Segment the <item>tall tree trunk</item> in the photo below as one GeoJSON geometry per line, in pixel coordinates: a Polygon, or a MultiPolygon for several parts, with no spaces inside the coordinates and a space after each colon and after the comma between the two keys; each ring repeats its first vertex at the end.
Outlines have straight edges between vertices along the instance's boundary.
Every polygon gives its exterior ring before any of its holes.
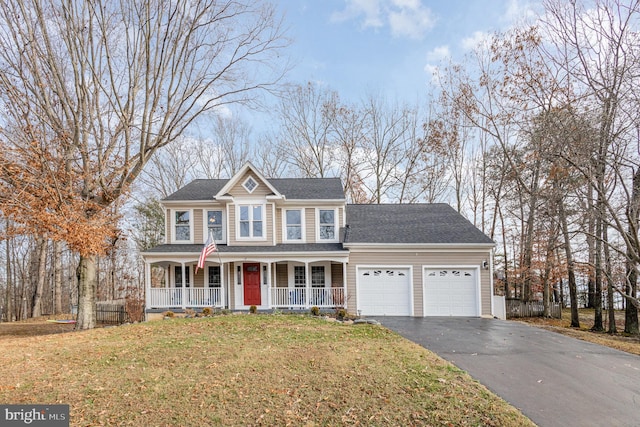
{"type": "Polygon", "coordinates": [[[22,320],[26,320],[28,317],[28,287],[26,283],[25,284],[26,280],[22,280],[21,293],[21,298],[19,314],[19,319],[22,320]]]}
{"type": "Polygon", "coordinates": [[[593,196],[593,186],[590,182],[588,185],[587,204],[587,211],[588,215],[586,241],[588,250],[588,291],[586,305],[587,308],[595,308],[595,236],[595,216],[594,214],[595,210],[593,196]]]}
{"type": "Polygon", "coordinates": [[[528,215],[526,225],[526,232],[524,240],[524,253],[522,271],[524,275],[523,286],[523,293],[522,297],[523,301],[530,301],[532,296],[532,282],[533,268],[532,264],[533,260],[534,232],[537,206],[538,202],[538,184],[541,160],[538,157],[534,166],[534,171],[530,190],[528,208],[528,215]]]}
{"type": "Polygon", "coordinates": [[[78,311],[76,325],[77,330],[91,329],[95,327],[96,323],[96,300],[97,284],[96,255],[83,256],[81,255],[79,261],[78,267],[76,272],[78,281],[78,311]]]}
{"type": "Polygon", "coordinates": [[[615,319],[614,300],[614,284],[612,279],[611,262],[608,238],[608,230],[606,226],[603,229],[603,244],[605,268],[605,274],[607,282],[607,298],[608,320],[608,333],[615,334],[617,330],[615,319]]]}
{"type": "MultiPolygon", "coordinates": [[[[501,223],[502,237],[504,257],[504,267],[503,265],[504,273],[504,282],[505,294],[506,298],[510,298],[513,296],[510,295],[509,288],[508,262],[508,248],[503,214],[502,209],[498,209],[498,211],[501,223]]],[[[515,296],[515,288],[513,298],[515,296]]]]}
{"type": "MultiPolygon", "coordinates": [[[[6,298],[5,311],[6,321],[10,322],[14,320],[14,296],[12,270],[12,264],[11,247],[10,243],[11,239],[7,237],[5,240],[6,254],[6,298]]],[[[10,226],[9,220],[7,220],[7,230],[9,230],[10,226]]],[[[9,231],[7,235],[10,235],[9,231]]]]}
{"type": "Polygon", "coordinates": [[[639,224],[638,217],[640,213],[640,168],[637,168],[634,174],[632,182],[632,191],[631,198],[628,209],[628,226],[626,272],[625,294],[629,297],[625,299],[625,333],[632,334],[640,334],[640,329],[638,317],[637,286],[638,276],[636,260],[640,250],[638,247],[638,228],[639,224]]]}
{"type": "Polygon", "coordinates": [[[42,298],[46,277],[47,240],[43,237],[38,237],[36,240],[36,256],[35,273],[36,277],[34,278],[35,285],[35,289],[33,297],[32,313],[31,314],[34,318],[42,315],[42,298]]]}
{"type": "Polygon", "coordinates": [[[553,249],[555,245],[556,237],[556,231],[554,230],[548,241],[546,250],[545,263],[542,282],[543,288],[543,315],[546,319],[551,317],[550,302],[550,281],[549,281],[552,263],[553,249]]]}
{"type": "Polygon", "coordinates": [[[63,313],[62,306],[62,245],[59,241],[53,241],[54,271],[54,311],[53,309],[54,314],[59,314],[63,313]]]}
{"type": "Polygon", "coordinates": [[[604,330],[603,322],[602,303],[602,242],[602,219],[600,206],[603,206],[599,195],[597,205],[598,215],[596,219],[595,259],[595,283],[594,306],[594,323],[591,329],[600,332],[604,330]]]}
{"type": "Polygon", "coordinates": [[[568,280],[568,286],[570,295],[571,317],[571,327],[579,328],[580,326],[579,320],[578,303],[577,287],[575,275],[575,269],[569,232],[565,209],[564,206],[564,202],[561,198],[558,202],[558,212],[561,225],[564,242],[565,255],[567,264],[568,280]]]}

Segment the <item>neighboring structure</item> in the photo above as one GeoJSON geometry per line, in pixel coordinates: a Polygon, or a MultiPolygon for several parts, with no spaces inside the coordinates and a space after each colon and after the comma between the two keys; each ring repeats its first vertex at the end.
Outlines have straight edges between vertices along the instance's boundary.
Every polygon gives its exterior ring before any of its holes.
{"type": "Polygon", "coordinates": [[[247,311],[253,304],[259,309],[307,309],[314,306],[324,309],[343,307],[353,314],[407,316],[493,316],[492,255],[495,243],[447,204],[393,204],[359,205],[347,204],[340,180],[332,178],[304,179],[266,179],[251,163],[247,164],[230,180],[196,180],[161,201],[166,219],[166,243],[142,253],[146,266],[146,314],[190,308],[216,307],[247,311]],[[195,272],[197,261],[209,234],[216,240],[217,252],[209,255],[204,269],[195,272]]]}

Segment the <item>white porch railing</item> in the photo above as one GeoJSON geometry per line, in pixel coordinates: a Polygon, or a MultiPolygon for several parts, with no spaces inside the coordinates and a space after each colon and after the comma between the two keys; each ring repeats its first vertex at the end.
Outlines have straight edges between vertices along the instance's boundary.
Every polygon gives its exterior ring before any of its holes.
{"type": "Polygon", "coordinates": [[[152,288],[147,290],[148,294],[148,302],[149,308],[157,308],[184,307],[188,308],[193,307],[222,307],[221,288],[186,288],[186,293],[184,288],[152,288]]]}
{"type": "Polygon", "coordinates": [[[276,287],[271,289],[272,295],[271,303],[273,307],[284,308],[306,308],[314,306],[321,308],[331,307],[331,308],[344,306],[344,288],[339,287],[323,288],[284,288],[276,287]]]}

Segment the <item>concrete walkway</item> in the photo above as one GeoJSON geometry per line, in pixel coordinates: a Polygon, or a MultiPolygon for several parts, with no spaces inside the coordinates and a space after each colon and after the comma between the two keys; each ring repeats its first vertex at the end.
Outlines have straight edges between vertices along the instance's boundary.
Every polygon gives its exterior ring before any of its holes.
{"type": "Polygon", "coordinates": [[[436,318],[372,317],[384,326],[425,347],[464,370],[485,386],[519,409],[535,423],[542,427],[569,426],[640,426],[640,357],[516,322],[476,318],[436,318]]]}

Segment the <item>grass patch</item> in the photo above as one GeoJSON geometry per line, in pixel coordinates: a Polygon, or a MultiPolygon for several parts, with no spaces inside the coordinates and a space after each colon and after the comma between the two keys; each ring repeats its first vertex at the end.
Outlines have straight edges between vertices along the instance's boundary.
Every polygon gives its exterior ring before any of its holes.
{"type": "MultiPolygon", "coordinates": [[[[640,355],[640,336],[636,335],[630,335],[619,332],[616,334],[610,334],[606,332],[595,332],[590,330],[594,323],[595,309],[579,309],[579,314],[580,328],[571,328],[570,324],[571,316],[570,308],[563,309],[562,319],[551,319],[540,317],[531,318],[513,319],[520,321],[539,327],[559,333],[586,341],[606,346],[633,354],[640,355]]],[[[624,320],[625,312],[618,309],[615,313],[617,331],[624,331],[624,320]]],[[[605,330],[608,319],[607,312],[603,310],[603,316],[605,323],[605,330]]]]}
{"type": "Polygon", "coordinates": [[[458,369],[419,346],[380,326],[368,325],[343,325],[303,316],[234,315],[202,319],[177,319],[80,332],[4,339],[0,368],[0,401],[4,403],[70,403],[72,425],[394,425],[518,426],[533,425],[526,417],[458,369]]]}

